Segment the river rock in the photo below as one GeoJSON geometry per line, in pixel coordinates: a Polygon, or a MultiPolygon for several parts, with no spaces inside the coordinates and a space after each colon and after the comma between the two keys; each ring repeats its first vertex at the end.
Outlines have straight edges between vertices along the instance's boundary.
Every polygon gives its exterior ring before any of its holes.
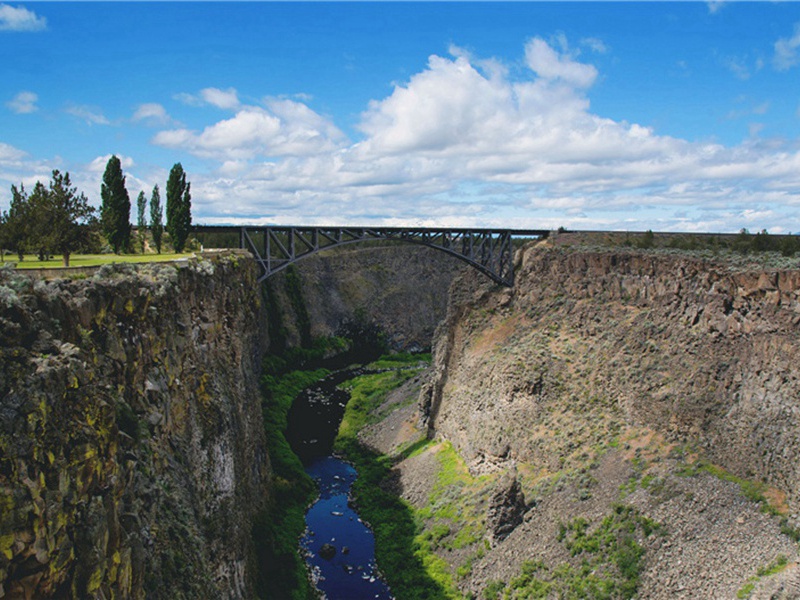
{"type": "Polygon", "coordinates": [[[328,543],[324,543],[319,551],[319,556],[326,560],[331,560],[335,556],[336,552],[336,548],[332,545],[328,543]]]}

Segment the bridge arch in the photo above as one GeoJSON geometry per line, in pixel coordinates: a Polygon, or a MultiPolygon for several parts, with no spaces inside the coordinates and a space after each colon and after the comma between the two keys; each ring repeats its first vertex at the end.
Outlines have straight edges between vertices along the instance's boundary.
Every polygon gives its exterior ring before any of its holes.
{"type": "Polygon", "coordinates": [[[249,250],[262,269],[259,282],[284,269],[293,263],[322,251],[348,244],[378,240],[403,242],[426,246],[449,254],[477,269],[499,284],[511,287],[514,283],[513,252],[512,239],[517,238],[540,238],[548,236],[549,230],[481,229],[451,228],[416,228],[382,227],[368,228],[269,226],[207,226],[199,225],[194,227],[195,233],[238,232],[240,248],[249,250]]]}

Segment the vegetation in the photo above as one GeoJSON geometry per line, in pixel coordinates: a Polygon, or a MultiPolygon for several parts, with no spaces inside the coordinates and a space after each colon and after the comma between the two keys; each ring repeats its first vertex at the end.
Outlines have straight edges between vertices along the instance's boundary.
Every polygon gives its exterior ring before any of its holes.
{"type": "MultiPolygon", "coordinates": [[[[186,252],[179,254],[175,253],[156,255],[124,255],[102,254],[87,254],[71,255],[70,266],[77,267],[90,267],[113,263],[131,263],[164,262],[172,260],[184,259],[190,257],[191,253],[186,252]]],[[[41,261],[34,255],[26,255],[24,260],[16,264],[16,269],[20,270],[25,269],[54,268],[63,266],[62,260],[52,259],[41,261]]]]}
{"type": "Polygon", "coordinates": [[[107,163],[101,186],[101,193],[102,203],[100,212],[102,229],[115,254],[130,251],[130,235],[131,231],[130,216],[130,210],[131,206],[128,192],[125,186],[125,178],[123,174],[120,159],[114,154],[107,163]]]}
{"type": "Polygon", "coordinates": [[[747,582],[737,591],[737,599],[744,600],[750,597],[756,585],[761,578],[777,574],[784,570],[788,564],[788,560],[786,556],[781,554],[776,557],[776,559],[767,565],[759,568],[755,576],[749,578],[747,582]]]}
{"type": "Polygon", "coordinates": [[[396,362],[398,368],[392,371],[359,377],[351,381],[351,399],[348,403],[334,448],[353,463],[359,475],[352,488],[360,516],[372,526],[376,541],[376,560],[395,596],[406,600],[444,600],[460,598],[460,594],[454,589],[450,575],[444,562],[424,546],[424,541],[417,534],[418,528],[413,509],[387,487],[394,459],[370,450],[359,443],[356,436],[358,431],[375,417],[370,415],[381,405],[387,393],[417,373],[408,367],[419,366],[419,357],[408,356],[396,362]]]}
{"type": "MultiPolygon", "coordinates": [[[[21,263],[31,253],[36,254],[40,262],[48,262],[52,254],[62,254],[64,266],[68,266],[72,253],[99,254],[107,240],[109,251],[118,254],[136,251],[131,239],[132,227],[130,221],[131,205],[120,160],[117,156],[112,156],[107,163],[101,186],[102,205],[97,218],[85,195],[72,186],[69,174],[54,170],[49,187],[38,181],[29,195],[23,185],[11,187],[12,197],[8,210],[0,214],[0,263],[4,262],[6,250],[13,250],[21,263]]],[[[180,255],[187,246],[191,225],[191,204],[190,185],[178,162],[170,174],[167,191],[172,193],[172,203],[168,202],[172,246],[180,255]]],[[[157,253],[161,253],[164,240],[163,210],[157,184],[150,199],[150,230],[157,253]]],[[[143,190],[137,197],[137,242],[143,254],[145,250],[147,223],[147,199],[143,190]]]]}
{"type": "Polygon", "coordinates": [[[11,186],[12,198],[9,211],[3,215],[4,241],[16,250],[18,256],[21,262],[28,250],[36,250],[41,261],[54,253],[62,254],[64,266],[69,266],[70,256],[75,252],[92,248],[94,239],[93,234],[96,222],[93,208],[89,204],[84,194],[78,193],[77,188],[73,187],[68,173],[63,174],[54,169],[48,188],[40,182],[36,183],[32,192],[29,196],[22,187],[11,186]]]}
{"type": "Polygon", "coordinates": [[[327,375],[328,371],[324,369],[306,371],[290,370],[290,362],[273,358],[265,362],[265,373],[261,381],[262,395],[262,407],[268,450],[273,471],[272,494],[267,507],[256,519],[252,531],[258,567],[257,591],[260,597],[299,600],[317,598],[306,576],[306,568],[298,552],[298,540],[305,527],[304,514],[315,493],[313,483],[304,470],[299,458],[293,453],[285,437],[288,413],[294,399],[301,390],[327,375]]]}
{"type": "Polygon", "coordinates": [[[187,182],[185,173],[181,163],[176,163],[171,169],[167,183],[166,194],[166,230],[169,234],[171,242],[176,252],[181,252],[185,246],[191,227],[191,197],[190,190],[191,184],[187,182]]]}
{"type": "MultiPolygon", "coordinates": [[[[710,251],[715,254],[726,252],[733,252],[742,255],[765,253],[779,253],[785,257],[793,257],[800,249],[800,235],[770,235],[766,229],[752,235],[747,229],[742,229],[737,235],[721,234],[655,234],[650,230],[640,234],[625,234],[622,242],[623,246],[645,249],[673,249],[687,251],[710,251]]],[[[612,245],[617,242],[618,236],[609,233],[608,240],[612,245]]]]}
{"type": "Polygon", "coordinates": [[[620,504],[615,506],[596,528],[591,529],[589,521],[580,517],[560,526],[556,541],[562,543],[572,556],[580,559],[580,563],[566,562],[550,570],[542,561],[524,563],[520,574],[507,583],[492,581],[484,590],[484,600],[541,599],[555,596],[560,598],[625,599],[635,598],[638,589],[644,551],[639,541],[661,530],[661,525],[642,515],[634,508],[620,504]]]}
{"type": "Polygon", "coordinates": [[[147,203],[147,199],[143,190],[141,190],[137,198],[137,233],[142,253],[144,254],[145,250],[145,238],[147,223],[146,217],[147,203]]]}
{"type": "Polygon", "coordinates": [[[764,483],[750,480],[739,477],[718,466],[703,460],[697,460],[696,462],[685,465],[677,472],[682,476],[693,476],[703,473],[707,473],[719,479],[737,484],[746,498],[760,505],[761,511],[768,514],[779,515],[782,514],[777,508],[771,505],[765,494],[767,487],[764,483]]]}
{"type": "Polygon", "coordinates": [[[159,188],[158,185],[155,185],[152,192],[150,202],[150,229],[154,245],[158,254],[161,254],[163,234],[164,230],[163,223],[163,212],[161,204],[159,188]]]}

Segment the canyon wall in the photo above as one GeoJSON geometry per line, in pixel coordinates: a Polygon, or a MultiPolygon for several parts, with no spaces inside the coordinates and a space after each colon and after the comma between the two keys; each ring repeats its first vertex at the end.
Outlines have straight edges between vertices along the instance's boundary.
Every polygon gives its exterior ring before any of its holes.
{"type": "Polygon", "coordinates": [[[678,254],[564,249],[541,244],[517,253],[517,283],[514,289],[495,288],[469,272],[455,289],[447,318],[438,331],[434,356],[435,375],[421,397],[424,418],[430,430],[452,441],[474,470],[502,466],[512,460],[531,464],[550,472],[586,462],[587,449],[612,444],[626,426],[650,427],[671,444],[683,444],[740,477],[762,480],[786,494],[796,519],[800,497],[800,311],[800,271],[734,270],[724,264],[678,254]]]}
{"type": "Polygon", "coordinates": [[[391,349],[417,351],[430,348],[435,327],[445,317],[449,287],[455,276],[467,268],[465,263],[440,251],[408,243],[373,244],[368,243],[342,247],[301,260],[289,271],[280,272],[268,280],[268,288],[277,304],[278,320],[286,330],[289,345],[300,345],[303,336],[312,338],[334,335],[343,323],[357,319],[376,324],[387,336],[391,349]]]}
{"type": "Polygon", "coordinates": [[[0,271],[0,597],[161,598],[252,598],[251,518],[267,498],[269,473],[257,380],[265,341],[261,291],[254,262],[234,253],[181,263],[105,266],[89,279],[37,281],[7,269],[0,271]]]}

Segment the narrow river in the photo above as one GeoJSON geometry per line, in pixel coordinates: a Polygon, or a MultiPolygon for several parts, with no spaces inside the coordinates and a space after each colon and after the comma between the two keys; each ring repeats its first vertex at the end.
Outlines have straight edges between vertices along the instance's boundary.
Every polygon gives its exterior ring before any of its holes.
{"type": "Polygon", "coordinates": [[[350,491],[357,474],[352,466],[331,454],[333,444],[349,394],[336,388],[339,384],[363,372],[359,370],[349,370],[332,374],[299,394],[288,415],[287,439],[303,462],[307,473],[314,479],[319,489],[319,498],[308,510],[306,516],[307,531],[301,539],[301,548],[312,571],[316,585],[327,600],[389,600],[393,597],[388,587],[380,577],[375,566],[373,533],[360,519],[357,513],[347,504],[350,491]]]}

